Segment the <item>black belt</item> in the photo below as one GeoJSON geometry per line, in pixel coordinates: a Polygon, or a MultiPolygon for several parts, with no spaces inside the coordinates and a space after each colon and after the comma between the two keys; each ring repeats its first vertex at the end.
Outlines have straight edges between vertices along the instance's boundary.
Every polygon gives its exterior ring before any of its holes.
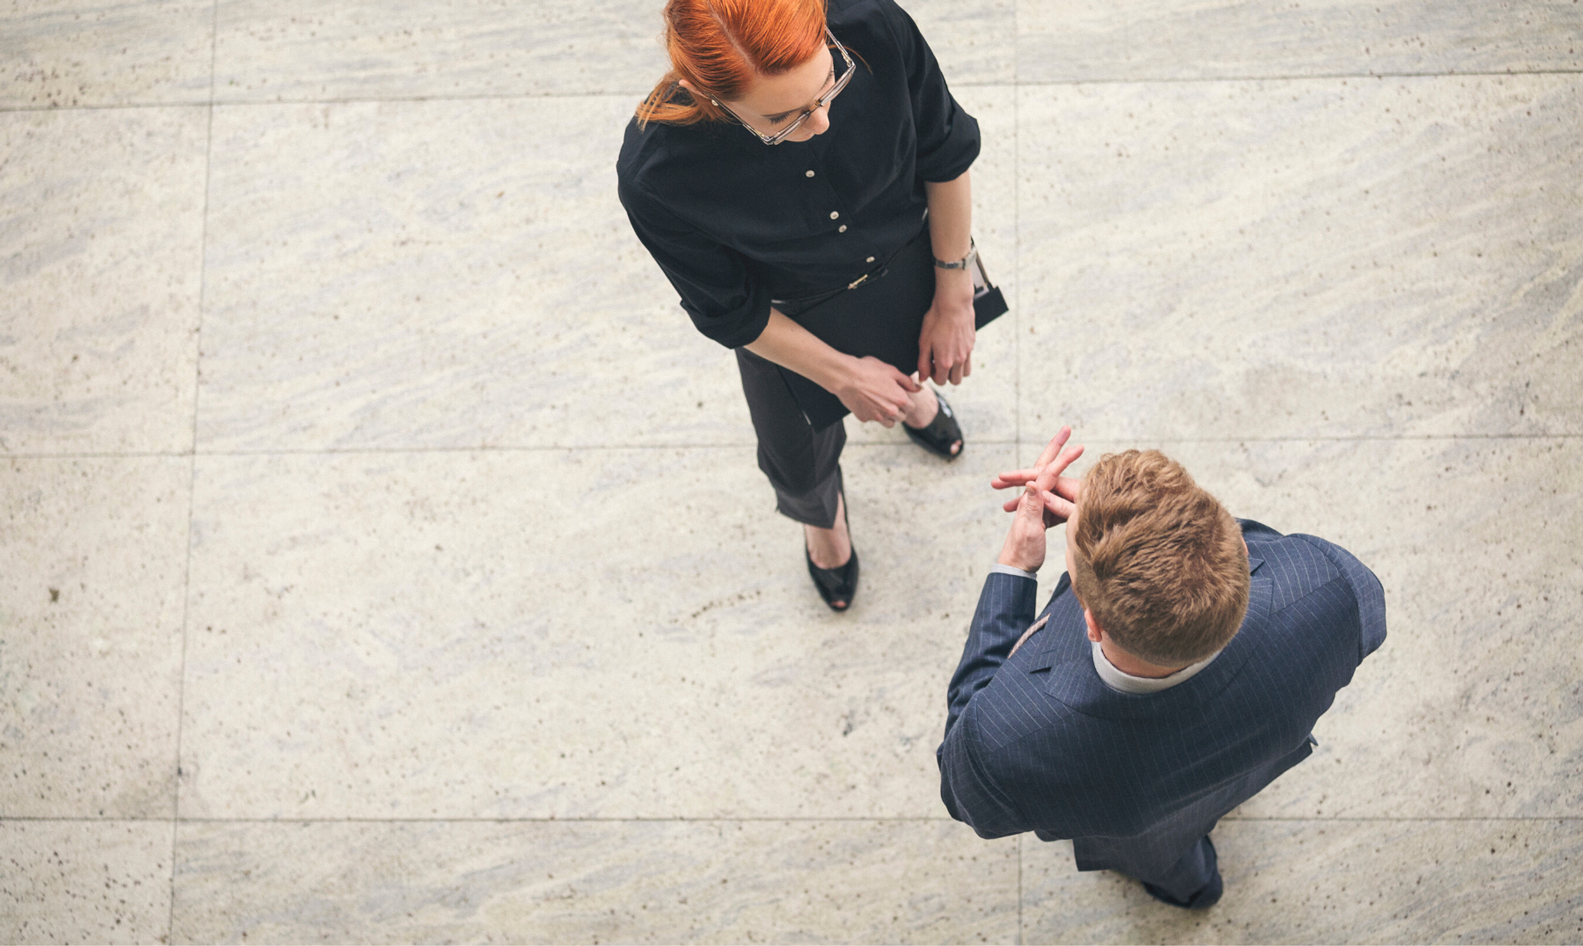
{"type": "Polygon", "coordinates": [[[890,264],[904,251],[910,247],[929,231],[926,223],[914,237],[910,239],[874,268],[844,286],[792,299],[771,299],[771,304],[788,317],[793,317],[826,302],[842,293],[859,287],[867,283],[880,280],[888,274],[890,264]]]}

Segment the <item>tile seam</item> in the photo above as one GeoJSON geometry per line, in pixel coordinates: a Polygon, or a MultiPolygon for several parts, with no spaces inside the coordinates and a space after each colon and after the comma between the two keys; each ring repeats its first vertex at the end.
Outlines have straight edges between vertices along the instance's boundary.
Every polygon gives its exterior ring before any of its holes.
{"type": "MultiPolygon", "coordinates": [[[[177,459],[195,456],[208,458],[243,457],[485,453],[531,453],[581,451],[735,450],[754,447],[754,442],[745,440],[716,443],[606,444],[543,445],[469,447],[417,447],[325,448],[119,452],[23,452],[0,454],[1,460],[177,459]]],[[[1163,443],[1419,443],[1465,441],[1583,441],[1583,434],[1563,433],[1559,434],[1462,434],[1398,436],[1182,437],[1115,436],[1096,441],[1110,443],[1147,440],[1163,443]]],[[[870,442],[848,441],[848,449],[911,448],[909,442],[870,442]]],[[[1000,446],[1044,445],[1017,438],[974,439],[973,445],[1000,446]]]]}
{"type": "MultiPolygon", "coordinates": [[[[511,817],[343,818],[181,817],[175,823],[190,825],[221,824],[274,824],[283,825],[338,824],[611,824],[636,823],[676,824],[786,823],[829,824],[957,824],[951,817],[919,816],[747,816],[688,817],[633,816],[629,817],[511,817]]],[[[1581,814],[1545,816],[1401,816],[1225,817],[1220,822],[1243,823],[1367,824],[1390,823],[1562,823],[1583,822],[1581,814]]],[[[0,823],[123,824],[162,824],[172,822],[167,818],[128,818],[49,816],[3,816],[0,823]]]]}
{"type": "Polygon", "coordinates": [[[1213,83],[1252,83],[1272,81],[1290,82],[1305,81],[1328,81],[1360,79],[1438,79],[1515,77],[1522,76],[1560,76],[1583,75],[1583,69],[1546,69],[1540,70],[1427,72],[1381,72],[1303,73],[1259,75],[1251,74],[1227,76],[1173,77],[1113,77],[1078,79],[1029,80],[1018,82],[1023,87],[1045,87],[1091,85],[1183,85],[1213,83]]]}
{"type": "Polygon", "coordinates": [[[207,280],[207,242],[212,174],[213,136],[219,0],[213,0],[211,8],[211,47],[209,95],[207,105],[203,207],[200,226],[199,285],[197,324],[194,337],[193,404],[188,455],[189,463],[187,526],[185,534],[181,650],[179,668],[171,831],[170,879],[165,942],[174,942],[175,936],[176,891],[181,817],[182,745],[185,711],[185,686],[192,592],[191,579],[193,522],[194,518],[199,414],[201,395],[202,332],[207,280]]]}
{"type": "MultiPolygon", "coordinates": [[[[61,106],[0,106],[0,113],[64,112],[181,107],[212,107],[423,102],[520,101],[563,99],[640,99],[646,90],[590,92],[555,92],[481,93],[469,95],[427,95],[258,99],[175,100],[160,102],[111,102],[87,105],[61,106]]],[[[1583,69],[1542,69],[1536,70],[1425,72],[1352,72],[1338,73],[1243,75],[1208,77],[1113,77],[1073,79],[956,82],[956,88],[1032,87],[1057,87],[1095,85],[1182,85],[1212,83],[1241,83],[1351,80],[1356,79],[1436,79],[1569,76],[1583,75],[1583,69]]]]}
{"type": "MultiPolygon", "coordinates": [[[[1016,307],[1016,317],[1013,321],[1013,389],[1012,422],[1015,443],[1012,459],[1018,468],[1024,467],[1022,425],[1023,406],[1021,329],[1026,315],[1021,306],[1021,263],[1023,256],[1021,240],[1021,157],[1022,153],[1020,108],[1021,98],[1021,58],[1013,42],[1013,86],[1011,90],[1013,114],[1013,153],[1012,158],[1013,180],[1012,235],[1013,249],[1012,272],[1012,302],[1016,307]]],[[[1026,843],[1023,833],[1017,836],[1017,904],[1015,942],[1020,946],[1026,941],[1024,910],[1025,891],[1024,878],[1024,851],[1026,843]]],[[[1013,23],[1015,36],[1017,11],[1014,6],[1013,23]]]]}

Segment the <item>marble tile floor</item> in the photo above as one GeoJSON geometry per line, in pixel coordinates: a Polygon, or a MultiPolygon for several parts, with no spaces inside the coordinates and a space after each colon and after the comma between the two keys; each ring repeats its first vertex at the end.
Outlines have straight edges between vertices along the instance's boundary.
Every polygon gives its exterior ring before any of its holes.
{"type": "Polygon", "coordinates": [[[29,0],[0,8],[0,813],[0,942],[1583,942],[1583,6],[1575,1],[912,0],[914,13],[987,141],[974,171],[977,240],[1014,310],[981,335],[972,379],[951,393],[970,438],[959,463],[934,461],[893,431],[850,423],[846,475],[865,580],[851,613],[831,615],[808,586],[795,525],[773,516],[729,355],[694,333],[620,213],[612,170],[625,116],[660,72],[658,0],[409,3],[289,0],[29,0]],[[1068,844],[979,839],[942,810],[933,755],[964,630],[1004,526],[988,477],[1030,459],[1064,421],[1092,452],[1155,445],[1180,458],[1239,515],[1341,542],[1374,568],[1386,586],[1391,636],[1319,726],[1320,750],[1216,829],[1228,893],[1203,915],[1158,906],[1123,877],[1075,872],[1068,844]]]}

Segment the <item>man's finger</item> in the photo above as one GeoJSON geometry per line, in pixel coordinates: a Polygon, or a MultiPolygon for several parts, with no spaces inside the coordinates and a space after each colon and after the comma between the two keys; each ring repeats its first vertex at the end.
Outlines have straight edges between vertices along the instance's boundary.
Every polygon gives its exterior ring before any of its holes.
{"type": "Polygon", "coordinates": [[[1053,489],[1061,473],[1083,454],[1085,448],[1080,443],[1064,448],[1055,460],[1042,468],[1040,477],[1042,488],[1048,490],[1053,489]]]}
{"type": "Polygon", "coordinates": [[[1072,434],[1069,426],[1063,426],[1044,449],[1035,465],[1036,469],[1041,470],[1057,458],[1060,451],[1072,434]]]}
{"type": "Polygon", "coordinates": [[[998,474],[990,481],[993,489],[1003,489],[1011,487],[1020,487],[1037,478],[1038,470],[1018,470],[998,474]]]}
{"type": "Polygon", "coordinates": [[[1085,450],[1085,446],[1081,444],[1068,444],[1064,449],[1054,465],[1061,473],[1074,462],[1082,456],[1085,450]]]}
{"type": "Polygon", "coordinates": [[[1042,467],[1039,471],[1035,481],[1041,490],[1052,490],[1058,478],[1060,467],[1059,462],[1062,457],[1058,456],[1055,461],[1042,467]]]}
{"type": "Polygon", "coordinates": [[[1063,521],[1070,519],[1075,512],[1075,505],[1061,496],[1048,492],[1041,493],[1043,507],[1059,519],[1063,521]]]}
{"type": "Polygon", "coordinates": [[[1051,491],[1057,495],[1075,503],[1082,488],[1082,479],[1064,476],[1059,476],[1056,481],[1051,491]]]}
{"type": "MultiPolygon", "coordinates": [[[[999,474],[992,482],[994,488],[1004,488],[1008,485],[1020,485],[1036,478],[1057,458],[1062,448],[1071,435],[1071,427],[1063,426],[1044,449],[1034,467],[999,474]]],[[[1077,458],[1075,454],[1068,462],[1077,458]]]]}

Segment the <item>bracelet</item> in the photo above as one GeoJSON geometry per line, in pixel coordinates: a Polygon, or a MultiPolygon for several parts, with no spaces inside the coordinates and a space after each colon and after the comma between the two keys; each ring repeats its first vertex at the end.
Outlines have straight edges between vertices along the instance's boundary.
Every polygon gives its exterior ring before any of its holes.
{"type": "Polygon", "coordinates": [[[970,236],[970,248],[966,256],[959,260],[948,262],[934,259],[934,266],[941,269],[952,270],[966,269],[977,256],[976,243],[970,236]]]}

